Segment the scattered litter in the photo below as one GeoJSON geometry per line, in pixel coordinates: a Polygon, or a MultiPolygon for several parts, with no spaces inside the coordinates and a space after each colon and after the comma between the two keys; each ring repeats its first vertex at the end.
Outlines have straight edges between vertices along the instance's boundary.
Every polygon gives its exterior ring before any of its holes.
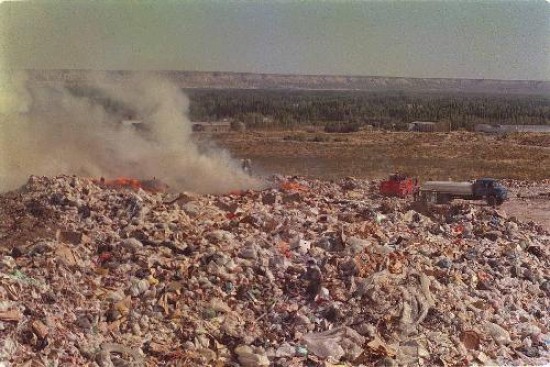
{"type": "Polygon", "coordinates": [[[274,177],[271,189],[214,195],[176,194],[62,176],[54,178],[34,177],[18,191],[0,195],[0,365],[21,366],[37,360],[38,365],[81,366],[144,366],[167,365],[196,366],[388,366],[407,365],[542,364],[550,360],[550,257],[550,234],[535,224],[522,222],[506,213],[470,203],[416,205],[407,199],[379,197],[376,182],[351,178],[333,182],[295,177],[274,177]]]}

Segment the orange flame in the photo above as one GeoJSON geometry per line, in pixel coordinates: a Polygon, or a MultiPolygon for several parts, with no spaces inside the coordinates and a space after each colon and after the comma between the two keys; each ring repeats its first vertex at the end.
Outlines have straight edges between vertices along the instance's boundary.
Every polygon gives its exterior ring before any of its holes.
{"type": "Polygon", "coordinates": [[[103,188],[118,189],[123,189],[123,188],[135,190],[141,189],[147,191],[155,193],[160,192],[165,192],[169,186],[155,179],[151,180],[142,180],[131,178],[120,177],[112,180],[107,180],[103,178],[99,179],[93,179],[92,182],[97,185],[103,188]]]}
{"type": "Polygon", "coordinates": [[[284,181],[286,182],[281,183],[279,187],[281,190],[286,191],[307,191],[307,188],[304,186],[294,182],[284,181]]]}

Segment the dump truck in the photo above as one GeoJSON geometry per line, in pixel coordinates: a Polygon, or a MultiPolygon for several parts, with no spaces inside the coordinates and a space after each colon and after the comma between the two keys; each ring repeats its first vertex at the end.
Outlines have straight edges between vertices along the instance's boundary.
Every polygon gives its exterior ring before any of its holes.
{"type": "Polygon", "coordinates": [[[380,193],[385,196],[392,196],[404,198],[411,195],[415,195],[418,189],[418,180],[404,175],[399,174],[395,174],[380,183],[380,193]]]}
{"type": "Polygon", "coordinates": [[[482,178],[467,182],[443,181],[426,181],[420,188],[419,193],[420,197],[426,201],[441,203],[446,203],[458,198],[469,200],[485,200],[490,205],[501,205],[507,198],[507,189],[497,180],[490,178],[482,178]]]}

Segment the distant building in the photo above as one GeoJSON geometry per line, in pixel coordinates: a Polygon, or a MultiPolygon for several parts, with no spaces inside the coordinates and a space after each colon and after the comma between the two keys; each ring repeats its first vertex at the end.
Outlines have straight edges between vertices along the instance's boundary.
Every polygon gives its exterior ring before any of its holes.
{"type": "Polygon", "coordinates": [[[192,126],[192,130],[195,132],[229,132],[231,129],[231,123],[229,122],[224,121],[222,122],[194,122],[192,126]]]}
{"type": "Polygon", "coordinates": [[[437,129],[437,123],[433,122],[419,121],[415,121],[408,124],[408,129],[409,131],[420,132],[435,132],[437,129]]]}
{"type": "Polygon", "coordinates": [[[474,128],[475,132],[480,132],[492,134],[500,134],[518,132],[546,133],[550,133],[550,125],[515,125],[493,124],[476,124],[474,128]]]}

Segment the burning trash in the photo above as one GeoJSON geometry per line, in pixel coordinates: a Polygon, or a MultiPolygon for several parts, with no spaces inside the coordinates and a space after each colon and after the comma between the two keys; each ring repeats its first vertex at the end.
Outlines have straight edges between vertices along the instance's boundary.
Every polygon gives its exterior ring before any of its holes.
{"type": "MultiPolygon", "coordinates": [[[[200,147],[192,135],[191,123],[187,115],[189,102],[186,96],[177,85],[151,74],[132,74],[126,78],[116,79],[101,73],[88,73],[85,84],[78,87],[56,83],[39,83],[27,79],[25,74],[11,75],[10,83],[5,84],[14,106],[0,106],[0,192],[17,188],[31,175],[55,176],[61,173],[90,177],[130,177],[134,178],[159,177],[174,190],[188,190],[204,193],[219,193],[229,191],[263,187],[265,183],[251,174],[251,164],[247,161],[246,170],[239,168],[239,162],[231,157],[228,152],[211,144],[200,147]],[[124,120],[128,114],[139,116],[139,120],[124,120]]],[[[154,182],[121,178],[99,183],[112,187],[142,188],[151,191],[166,191],[165,185],[154,182]]]]}
{"type": "Polygon", "coordinates": [[[128,178],[119,178],[111,180],[107,180],[103,178],[98,179],[92,179],[92,182],[99,186],[103,188],[118,189],[122,189],[124,188],[136,190],[141,189],[153,193],[163,193],[168,191],[169,186],[156,178],[148,180],[143,180],[128,178]]]}

